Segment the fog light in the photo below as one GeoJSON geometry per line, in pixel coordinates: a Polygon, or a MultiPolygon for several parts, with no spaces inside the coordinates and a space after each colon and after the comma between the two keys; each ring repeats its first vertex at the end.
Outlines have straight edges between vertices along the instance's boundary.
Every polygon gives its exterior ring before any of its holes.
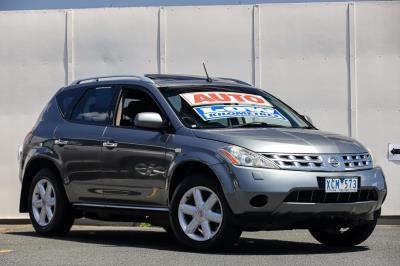
{"type": "Polygon", "coordinates": [[[268,202],[268,197],[264,195],[257,195],[250,199],[250,204],[254,207],[260,207],[265,206],[268,202]]]}

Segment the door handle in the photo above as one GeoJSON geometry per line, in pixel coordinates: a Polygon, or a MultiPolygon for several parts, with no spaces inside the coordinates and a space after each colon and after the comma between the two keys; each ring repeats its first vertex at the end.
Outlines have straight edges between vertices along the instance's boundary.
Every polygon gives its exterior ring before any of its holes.
{"type": "Polygon", "coordinates": [[[107,142],[103,142],[103,147],[110,148],[110,149],[115,148],[118,146],[118,143],[109,141],[105,141],[107,142]]]}
{"type": "Polygon", "coordinates": [[[67,140],[57,139],[55,140],[54,141],[55,146],[56,145],[63,146],[68,144],[68,141],[67,140]]]}

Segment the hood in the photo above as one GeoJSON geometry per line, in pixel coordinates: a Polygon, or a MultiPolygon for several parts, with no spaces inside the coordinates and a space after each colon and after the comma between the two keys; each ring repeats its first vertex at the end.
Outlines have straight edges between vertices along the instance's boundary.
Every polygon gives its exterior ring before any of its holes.
{"type": "Polygon", "coordinates": [[[366,148],[357,141],[351,138],[340,135],[318,130],[285,128],[244,128],[240,129],[219,129],[193,130],[193,133],[200,138],[214,140],[243,147],[256,152],[265,153],[295,153],[302,154],[317,153],[321,154],[342,153],[360,153],[367,152],[366,148]]]}

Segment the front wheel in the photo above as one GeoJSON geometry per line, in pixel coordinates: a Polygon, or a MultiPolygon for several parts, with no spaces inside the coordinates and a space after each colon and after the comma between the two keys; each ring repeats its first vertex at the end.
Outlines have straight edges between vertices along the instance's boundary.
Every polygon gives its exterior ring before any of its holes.
{"type": "Polygon", "coordinates": [[[177,188],[172,198],[170,214],[170,220],[173,231],[178,240],[187,246],[198,250],[221,249],[225,248],[233,244],[240,236],[241,230],[232,224],[232,215],[219,184],[211,177],[199,174],[195,174],[185,179],[177,188]]]}
{"type": "Polygon", "coordinates": [[[358,225],[347,228],[333,227],[321,227],[313,228],[309,230],[311,234],[316,240],[325,245],[330,246],[354,246],[359,244],[363,242],[371,235],[375,228],[378,219],[374,219],[376,220],[366,222],[358,225]]]}
{"type": "Polygon", "coordinates": [[[68,200],[61,183],[57,175],[49,169],[41,169],[33,179],[29,190],[28,203],[29,213],[32,224],[36,232],[41,235],[49,236],[66,234],[70,229],[74,221],[74,217],[68,200]]]}

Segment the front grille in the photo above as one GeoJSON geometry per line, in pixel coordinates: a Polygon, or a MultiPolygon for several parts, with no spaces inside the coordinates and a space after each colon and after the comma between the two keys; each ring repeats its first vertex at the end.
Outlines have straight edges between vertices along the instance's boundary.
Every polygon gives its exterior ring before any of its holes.
{"type": "Polygon", "coordinates": [[[365,154],[354,154],[342,155],[342,157],[344,164],[347,170],[348,169],[358,168],[369,167],[372,163],[371,156],[367,153],[363,153],[365,154]]]}
{"type": "Polygon", "coordinates": [[[281,169],[294,170],[317,171],[347,171],[367,169],[372,168],[372,161],[371,157],[368,153],[350,154],[285,154],[269,153],[265,153],[262,155],[269,159],[278,165],[281,169]]]}
{"type": "Polygon", "coordinates": [[[325,191],[321,189],[317,189],[315,190],[297,190],[293,191],[285,198],[284,202],[309,203],[350,203],[354,202],[377,201],[378,199],[378,192],[374,189],[361,189],[357,192],[351,192],[329,193],[325,193],[325,191]]]}
{"type": "Polygon", "coordinates": [[[285,168],[292,169],[296,168],[301,169],[315,169],[322,168],[324,165],[322,156],[316,155],[285,154],[264,154],[264,156],[278,164],[281,168],[285,168]]]}

